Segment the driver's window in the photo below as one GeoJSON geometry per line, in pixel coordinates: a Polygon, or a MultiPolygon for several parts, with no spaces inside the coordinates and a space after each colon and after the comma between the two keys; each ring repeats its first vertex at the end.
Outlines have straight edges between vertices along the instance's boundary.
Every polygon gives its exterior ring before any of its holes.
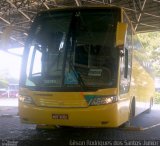
{"type": "Polygon", "coordinates": [[[35,77],[40,77],[42,75],[41,62],[42,52],[40,52],[40,45],[35,45],[35,44],[31,46],[29,50],[29,53],[27,65],[27,76],[26,85],[29,86],[35,86],[35,84],[32,77],[34,76],[35,77]]]}
{"type": "Polygon", "coordinates": [[[32,74],[35,74],[40,75],[42,71],[41,61],[42,55],[42,51],[41,53],[38,49],[37,51],[36,49],[34,58],[33,67],[32,74]]]}

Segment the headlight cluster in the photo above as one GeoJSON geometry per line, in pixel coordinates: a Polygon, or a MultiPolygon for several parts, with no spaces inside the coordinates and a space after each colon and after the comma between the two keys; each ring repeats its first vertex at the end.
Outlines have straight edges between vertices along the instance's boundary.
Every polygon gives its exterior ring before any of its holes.
{"type": "Polygon", "coordinates": [[[19,95],[19,101],[23,102],[24,103],[30,104],[34,104],[33,99],[31,97],[27,96],[25,96],[19,95]]]}
{"type": "Polygon", "coordinates": [[[89,105],[93,106],[98,105],[103,105],[113,103],[117,101],[117,96],[95,96],[91,95],[93,96],[88,95],[86,96],[85,97],[89,105]]]}

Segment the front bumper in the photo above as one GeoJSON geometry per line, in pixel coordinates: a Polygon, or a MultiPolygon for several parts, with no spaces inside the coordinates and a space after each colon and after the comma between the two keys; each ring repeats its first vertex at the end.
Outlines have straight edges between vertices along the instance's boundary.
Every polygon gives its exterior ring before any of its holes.
{"type": "Polygon", "coordinates": [[[93,106],[82,108],[55,108],[39,107],[34,105],[26,104],[19,102],[19,112],[21,121],[25,123],[44,124],[48,125],[67,126],[86,127],[116,127],[120,125],[118,122],[118,116],[117,107],[117,103],[109,104],[107,105],[93,106]],[[68,119],[53,119],[52,116],[54,114],[66,114],[68,115],[68,119]]]}

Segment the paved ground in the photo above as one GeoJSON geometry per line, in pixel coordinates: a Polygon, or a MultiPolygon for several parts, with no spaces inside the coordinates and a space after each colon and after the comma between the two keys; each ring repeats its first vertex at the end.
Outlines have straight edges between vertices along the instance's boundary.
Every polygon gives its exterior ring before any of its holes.
{"type": "Polygon", "coordinates": [[[116,129],[98,128],[100,129],[92,128],[61,128],[53,130],[45,130],[37,131],[34,125],[21,124],[19,118],[17,114],[17,103],[16,99],[8,99],[10,102],[10,106],[6,106],[8,103],[2,104],[2,100],[0,100],[1,105],[0,106],[0,145],[7,146],[17,146],[21,145],[25,146],[32,145],[53,145],[57,146],[62,145],[101,145],[99,146],[106,145],[127,145],[125,146],[134,145],[160,145],[160,131],[160,105],[155,105],[150,114],[144,113],[138,116],[131,122],[134,127],[141,127],[145,129],[139,130],[135,128],[127,129],[116,129]],[[11,101],[13,101],[12,103],[11,105],[11,101]]]}

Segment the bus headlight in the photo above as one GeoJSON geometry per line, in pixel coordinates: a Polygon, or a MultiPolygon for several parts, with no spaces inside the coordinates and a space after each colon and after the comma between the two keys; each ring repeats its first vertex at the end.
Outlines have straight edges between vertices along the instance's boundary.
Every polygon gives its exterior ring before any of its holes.
{"type": "Polygon", "coordinates": [[[88,103],[90,106],[99,105],[103,105],[113,103],[117,101],[117,96],[92,96],[92,98],[90,98],[88,103]]]}
{"type": "Polygon", "coordinates": [[[34,104],[33,99],[31,97],[27,96],[25,96],[19,95],[19,101],[23,102],[24,103],[30,104],[34,104]]]}

